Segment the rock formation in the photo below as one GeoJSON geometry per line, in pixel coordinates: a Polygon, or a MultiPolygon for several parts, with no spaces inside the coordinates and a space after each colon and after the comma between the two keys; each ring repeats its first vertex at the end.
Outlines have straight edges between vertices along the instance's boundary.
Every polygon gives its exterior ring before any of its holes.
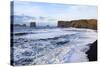
{"type": "Polygon", "coordinates": [[[95,29],[96,31],[97,27],[97,20],[95,19],[81,19],[83,20],[78,20],[66,21],[58,21],[58,27],[69,27],[82,28],[95,29]]]}
{"type": "Polygon", "coordinates": [[[36,27],[36,23],[35,22],[31,22],[30,25],[31,29],[33,27],[36,27]]]}

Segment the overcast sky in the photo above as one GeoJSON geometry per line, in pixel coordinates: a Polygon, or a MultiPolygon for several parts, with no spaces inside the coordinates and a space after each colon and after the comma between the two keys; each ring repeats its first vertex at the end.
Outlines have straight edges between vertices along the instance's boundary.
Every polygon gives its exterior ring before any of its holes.
{"type": "Polygon", "coordinates": [[[32,19],[31,20],[31,21],[35,21],[39,24],[43,23],[52,25],[56,25],[58,20],[67,20],[65,21],[69,20],[82,19],[97,19],[97,7],[95,6],[78,5],[74,5],[60,4],[45,3],[39,2],[35,2],[21,1],[15,1],[14,4],[14,15],[23,16],[35,17],[32,19]]]}

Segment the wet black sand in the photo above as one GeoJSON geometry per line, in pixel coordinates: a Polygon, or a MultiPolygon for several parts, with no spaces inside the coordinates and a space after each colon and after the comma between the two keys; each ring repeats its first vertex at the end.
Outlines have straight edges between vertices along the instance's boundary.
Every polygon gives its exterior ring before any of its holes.
{"type": "Polygon", "coordinates": [[[89,49],[86,53],[88,54],[89,61],[97,61],[97,40],[92,44],[90,44],[90,51],[89,49]]]}

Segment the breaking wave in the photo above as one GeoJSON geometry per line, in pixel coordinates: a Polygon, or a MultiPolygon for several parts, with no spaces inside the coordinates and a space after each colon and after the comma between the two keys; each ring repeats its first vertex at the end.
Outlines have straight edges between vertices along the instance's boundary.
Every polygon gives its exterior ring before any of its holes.
{"type": "MultiPolygon", "coordinates": [[[[14,65],[29,65],[46,64],[53,64],[64,63],[79,62],[83,62],[88,61],[87,55],[86,53],[89,49],[90,44],[97,40],[97,32],[95,30],[87,29],[70,28],[57,28],[53,29],[39,29],[35,30],[35,29],[29,32],[30,31],[24,32],[28,34],[22,35],[19,34],[21,36],[14,35],[13,43],[13,47],[12,48],[14,49],[13,56],[14,65]]],[[[23,33],[23,32],[19,32],[20,33],[23,33]]],[[[18,34],[18,31],[17,33],[18,34]]]]}

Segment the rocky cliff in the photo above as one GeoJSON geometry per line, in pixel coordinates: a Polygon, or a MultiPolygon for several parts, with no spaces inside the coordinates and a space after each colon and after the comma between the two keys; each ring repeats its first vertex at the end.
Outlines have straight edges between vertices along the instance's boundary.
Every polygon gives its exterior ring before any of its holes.
{"type": "Polygon", "coordinates": [[[97,20],[95,19],[82,19],[80,20],[65,21],[58,21],[58,27],[69,27],[82,28],[95,29],[96,31],[97,27],[97,20]]]}

